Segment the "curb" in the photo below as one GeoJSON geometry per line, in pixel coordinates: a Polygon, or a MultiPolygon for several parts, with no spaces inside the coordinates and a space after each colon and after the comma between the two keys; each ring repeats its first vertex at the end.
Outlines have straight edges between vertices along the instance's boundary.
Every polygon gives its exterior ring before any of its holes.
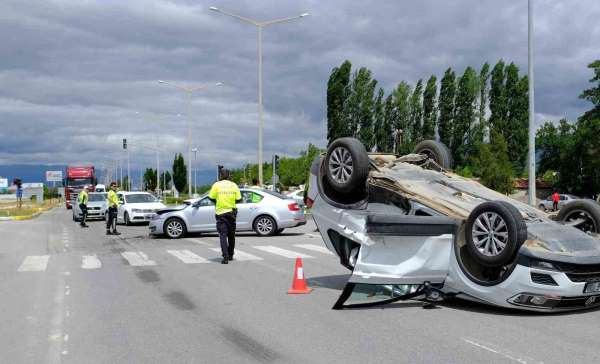
{"type": "Polygon", "coordinates": [[[16,216],[4,217],[0,217],[0,221],[18,221],[29,220],[34,218],[40,215],[42,212],[50,210],[51,209],[45,209],[39,208],[38,211],[30,215],[16,216]]]}

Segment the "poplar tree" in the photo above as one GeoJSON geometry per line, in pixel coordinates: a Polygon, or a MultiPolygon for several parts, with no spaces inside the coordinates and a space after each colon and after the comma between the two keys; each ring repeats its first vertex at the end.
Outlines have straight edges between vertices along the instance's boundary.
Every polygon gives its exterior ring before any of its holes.
{"type": "MultiPolygon", "coordinates": [[[[346,136],[352,136],[361,139],[360,130],[364,128],[372,127],[372,114],[373,96],[377,81],[371,79],[371,71],[363,67],[354,73],[349,88],[349,94],[344,107],[344,113],[347,117],[348,122],[347,125],[346,136]]],[[[366,129],[364,132],[367,133],[366,129]]]]}
{"type": "Polygon", "coordinates": [[[395,139],[394,142],[395,148],[394,152],[397,154],[402,154],[410,151],[409,127],[410,123],[411,113],[410,102],[411,88],[409,84],[404,81],[401,81],[393,93],[395,107],[394,130],[395,139]]]}
{"type": "Polygon", "coordinates": [[[348,60],[345,60],[339,68],[337,67],[332,70],[328,83],[327,90],[327,138],[329,143],[338,138],[347,135],[347,125],[346,127],[347,118],[344,112],[344,105],[348,96],[348,85],[350,80],[351,64],[348,60]]]}
{"type": "Polygon", "coordinates": [[[505,70],[504,72],[505,65],[503,60],[499,60],[494,67],[491,73],[491,79],[489,97],[491,116],[490,114],[489,122],[491,131],[490,134],[493,138],[494,133],[499,133],[503,135],[503,133],[506,129],[507,105],[505,85],[505,70]]]}
{"type": "Polygon", "coordinates": [[[423,83],[421,79],[419,79],[414,89],[410,99],[410,131],[411,129],[410,141],[413,145],[417,143],[421,140],[422,136],[422,128],[423,108],[422,101],[423,87],[423,83]]]}
{"type": "Polygon", "coordinates": [[[374,138],[373,146],[375,147],[377,151],[381,152],[386,138],[384,127],[385,118],[384,109],[383,99],[384,95],[384,90],[381,88],[379,88],[377,95],[375,99],[373,116],[374,120],[373,134],[374,138]]]}
{"type": "Polygon", "coordinates": [[[440,141],[449,147],[451,146],[452,130],[452,126],[454,118],[456,86],[456,76],[450,67],[445,72],[445,73],[441,81],[440,94],[438,105],[439,112],[438,127],[438,132],[440,141]]]}
{"type": "Polygon", "coordinates": [[[478,80],[477,74],[471,67],[467,67],[464,73],[460,79],[456,99],[456,112],[454,125],[452,131],[452,138],[451,149],[456,164],[460,166],[468,159],[469,146],[473,145],[471,138],[471,130],[475,117],[475,102],[477,98],[478,80]]]}
{"type": "Polygon", "coordinates": [[[524,170],[528,152],[528,77],[526,76],[519,78],[518,67],[512,63],[507,67],[506,90],[508,110],[506,128],[504,135],[507,142],[509,158],[516,173],[520,173],[524,170]]]}
{"type": "Polygon", "coordinates": [[[474,128],[473,137],[473,141],[476,143],[481,143],[483,142],[488,131],[487,121],[485,117],[487,107],[488,93],[489,67],[490,69],[489,63],[485,62],[480,71],[479,78],[479,96],[478,125],[474,128]]]}
{"type": "Polygon", "coordinates": [[[423,96],[423,116],[422,139],[435,139],[435,129],[437,118],[436,97],[437,99],[437,78],[432,74],[427,83],[423,96]]]}
{"type": "Polygon", "coordinates": [[[396,110],[394,106],[394,99],[391,93],[385,100],[384,107],[384,112],[382,129],[381,133],[379,149],[380,152],[390,153],[393,152],[394,138],[394,123],[396,119],[396,110]]]}

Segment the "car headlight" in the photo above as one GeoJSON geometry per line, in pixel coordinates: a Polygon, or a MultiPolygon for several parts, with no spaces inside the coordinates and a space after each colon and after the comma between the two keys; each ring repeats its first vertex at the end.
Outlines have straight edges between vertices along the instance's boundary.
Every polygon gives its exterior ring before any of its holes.
{"type": "Polygon", "coordinates": [[[132,212],[135,213],[140,213],[143,211],[140,209],[132,209],[132,212]]]}

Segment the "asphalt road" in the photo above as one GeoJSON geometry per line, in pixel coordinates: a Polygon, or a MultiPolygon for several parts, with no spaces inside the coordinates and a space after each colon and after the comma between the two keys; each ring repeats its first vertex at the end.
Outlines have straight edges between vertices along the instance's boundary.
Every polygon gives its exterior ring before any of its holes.
{"type": "Polygon", "coordinates": [[[239,260],[221,266],[217,235],[201,235],[175,241],[148,237],[146,226],[120,227],[121,237],[105,236],[102,222],[92,222],[90,229],[82,229],[70,220],[70,211],[58,208],[30,221],[0,223],[0,337],[1,363],[382,363],[590,363],[599,361],[600,311],[547,315],[521,313],[454,300],[434,309],[423,309],[420,302],[404,302],[383,307],[337,311],[331,310],[349,274],[333,256],[319,250],[323,244],[313,225],[287,230],[279,237],[260,238],[251,234],[239,234],[238,241],[239,260]],[[303,260],[305,273],[314,290],[311,294],[292,296],[285,293],[291,285],[294,259],[278,255],[273,247],[309,255],[303,260]]]}

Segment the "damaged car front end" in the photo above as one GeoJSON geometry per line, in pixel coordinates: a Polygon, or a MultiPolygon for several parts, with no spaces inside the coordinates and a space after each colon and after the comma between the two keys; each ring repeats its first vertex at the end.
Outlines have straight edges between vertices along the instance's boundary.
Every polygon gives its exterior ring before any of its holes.
{"type": "Polygon", "coordinates": [[[380,154],[368,154],[360,142],[351,138],[342,138],[333,142],[326,153],[313,162],[308,197],[314,219],[327,247],[339,257],[341,264],[353,272],[334,308],[359,307],[417,298],[435,302],[454,296],[498,306],[549,312],[596,307],[600,305],[600,244],[593,226],[600,226],[593,218],[599,212],[588,206],[585,215],[593,220],[582,222],[580,218],[558,221],[541,211],[487,188],[475,181],[450,173],[452,161],[447,147],[433,141],[425,141],[418,145],[414,154],[400,157],[380,154]],[[586,226],[586,231],[578,230],[577,226],[586,226]]]}

